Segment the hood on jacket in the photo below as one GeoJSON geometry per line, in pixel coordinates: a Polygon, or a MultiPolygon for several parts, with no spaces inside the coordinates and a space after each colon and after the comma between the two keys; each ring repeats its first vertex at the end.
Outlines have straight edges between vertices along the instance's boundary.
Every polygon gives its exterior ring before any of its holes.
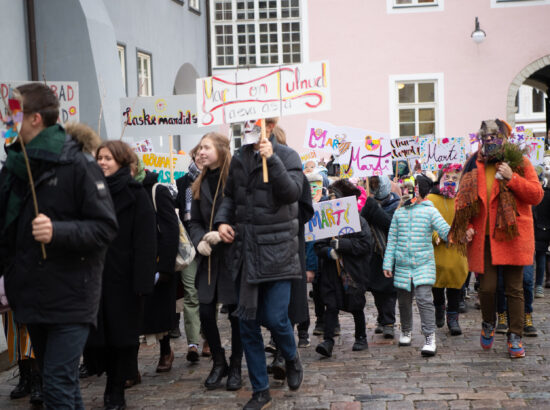
{"type": "Polygon", "coordinates": [[[83,151],[90,154],[95,156],[97,149],[101,144],[101,139],[93,129],[87,125],[82,123],[69,123],[65,125],[65,130],[68,135],[70,135],[72,139],[81,145],[83,151]]]}
{"type": "Polygon", "coordinates": [[[379,186],[376,192],[374,192],[375,199],[380,200],[382,200],[389,196],[391,191],[391,183],[389,177],[385,175],[380,175],[382,176],[378,176],[379,182],[379,186]]]}

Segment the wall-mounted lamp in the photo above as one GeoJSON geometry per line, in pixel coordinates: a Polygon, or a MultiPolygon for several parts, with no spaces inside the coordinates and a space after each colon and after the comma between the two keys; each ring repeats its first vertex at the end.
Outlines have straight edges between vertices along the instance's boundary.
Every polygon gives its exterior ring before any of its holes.
{"type": "Polygon", "coordinates": [[[477,16],[475,19],[475,30],[472,32],[471,37],[475,43],[479,44],[479,43],[483,42],[486,37],[486,33],[480,27],[480,26],[478,18],[477,16]]]}

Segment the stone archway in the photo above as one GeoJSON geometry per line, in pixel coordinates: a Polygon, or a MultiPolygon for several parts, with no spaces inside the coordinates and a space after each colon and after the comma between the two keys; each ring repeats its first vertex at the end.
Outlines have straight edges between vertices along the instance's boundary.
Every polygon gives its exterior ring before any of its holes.
{"type": "Polygon", "coordinates": [[[535,73],[545,68],[550,66],[550,55],[547,55],[532,62],[518,73],[510,85],[507,96],[507,108],[506,119],[511,125],[515,125],[515,118],[516,110],[515,103],[516,95],[519,89],[524,83],[540,89],[548,94],[548,83],[542,82],[535,78],[529,78],[535,73]]]}
{"type": "Polygon", "coordinates": [[[199,77],[197,70],[195,69],[193,65],[189,63],[185,63],[179,69],[174,82],[174,87],[173,92],[175,95],[180,94],[195,94],[196,88],[196,81],[199,77]]]}

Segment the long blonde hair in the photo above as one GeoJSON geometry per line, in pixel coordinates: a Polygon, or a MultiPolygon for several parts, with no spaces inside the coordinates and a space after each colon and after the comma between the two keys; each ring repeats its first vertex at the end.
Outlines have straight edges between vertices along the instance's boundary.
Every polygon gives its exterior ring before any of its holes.
{"type": "MultiPolygon", "coordinates": [[[[211,132],[204,135],[199,143],[199,147],[203,140],[207,139],[211,140],[217,153],[218,158],[218,162],[220,165],[220,179],[218,182],[218,191],[221,187],[222,193],[223,191],[228,174],[231,157],[229,139],[223,134],[215,132],[211,132]]],[[[204,167],[198,178],[194,182],[192,186],[193,199],[200,199],[200,188],[203,180],[204,180],[206,172],[206,167],[204,167]]],[[[196,155],[200,155],[200,148],[196,151],[196,155]]],[[[212,193],[212,194],[215,199],[216,193],[212,193]]]]}

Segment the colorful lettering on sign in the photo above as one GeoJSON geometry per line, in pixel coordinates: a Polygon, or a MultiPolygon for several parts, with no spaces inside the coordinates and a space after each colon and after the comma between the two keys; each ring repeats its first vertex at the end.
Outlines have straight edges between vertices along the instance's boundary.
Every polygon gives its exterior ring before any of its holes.
{"type": "Polygon", "coordinates": [[[309,226],[309,231],[313,231],[314,227],[316,227],[319,229],[323,229],[330,228],[334,226],[339,226],[345,223],[348,224],[350,223],[349,216],[350,206],[349,202],[345,209],[334,210],[327,201],[328,206],[321,209],[315,211],[314,215],[310,221],[308,222],[309,226]]]}
{"type": "Polygon", "coordinates": [[[142,110],[141,115],[132,115],[132,111],[131,107],[127,107],[122,116],[125,117],[125,125],[129,126],[146,125],[156,126],[157,125],[182,125],[197,124],[197,117],[188,110],[185,113],[179,109],[177,117],[172,117],[147,113],[145,109],[142,110]]]}
{"type": "Polygon", "coordinates": [[[347,169],[354,169],[358,171],[366,172],[370,175],[384,175],[391,174],[391,152],[384,152],[381,144],[379,144],[377,148],[377,153],[367,153],[363,155],[362,150],[363,147],[359,145],[352,145],[351,149],[351,153],[347,169]]]}

